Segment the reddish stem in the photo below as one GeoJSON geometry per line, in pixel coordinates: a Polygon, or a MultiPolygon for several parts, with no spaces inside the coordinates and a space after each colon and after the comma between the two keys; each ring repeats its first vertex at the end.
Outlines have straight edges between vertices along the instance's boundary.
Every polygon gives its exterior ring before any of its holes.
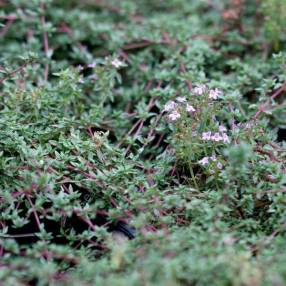
{"type": "Polygon", "coordinates": [[[21,71],[30,63],[27,62],[25,63],[16,69],[11,72],[5,77],[1,79],[0,80],[0,84],[1,84],[12,76],[21,71]]]}
{"type": "Polygon", "coordinates": [[[97,231],[97,229],[95,225],[87,218],[83,217],[81,213],[79,211],[75,210],[74,211],[74,212],[78,217],[80,219],[88,225],[93,231],[97,231]]]}
{"type": "Polygon", "coordinates": [[[274,92],[272,96],[263,104],[259,106],[259,110],[257,111],[253,117],[253,120],[255,120],[259,117],[261,113],[265,112],[267,106],[271,100],[273,100],[284,92],[286,91],[286,82],[284,82],[282,86],[274,92]]]}
{"type": "Polygon", "coordinates": [[[0,36],[3,36],[4,37],[8,31],[11,25],[12,25],[16,18],[16,16],[12,15],[11,15],[7,17],[7,21],[6,25],[2,28],[0,32],[0,36]]]}
{"type": "Polygon", "coordinates": [[[29,203],[31,206],[36,222],[39,229],[40,231],[41,229],[40,224],[40,220],[34,205],[31,200],[29,195],[25,194],[29,203]]]}

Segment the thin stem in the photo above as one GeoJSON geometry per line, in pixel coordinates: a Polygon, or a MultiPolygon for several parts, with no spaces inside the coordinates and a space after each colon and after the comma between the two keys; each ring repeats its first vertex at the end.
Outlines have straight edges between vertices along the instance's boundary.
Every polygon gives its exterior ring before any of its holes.
{"type": "Polygon", "coordinates": [[[198,191],[199,189],[199,187],[197,183],[196,178],[193,171],[192,165],[193,164],[189,163],[190,170],[192,179],[195,186],[198,191]]]}
{"type": "Polygon", "coordinates": [[[218,191],[220,189],[218,183],[218,175],[216,172],[215,179],[215,184],[218,191]]]}
{"type": "Polygon", "coordinates": [[[74,212],[78,217],[80,219],[88,225],[93,231],[97,231],[97,227],[92,223],[90,219],[84,217],[79,211],[75,210],[74,211],[74,212]]]}
{"type": "MultiPolygon", "coordinates": [[[[49,33],[45,32],[43,34],[43,42],[45,54],[48,59],[49,50],[49,47],[48,34],[49,33]]],[[[49,65],[47,62],[45,65],[45,74],[44,76],[46,82],[48,79],[49,69],[49,65]]],[[[44,27],[46,23],[46,20],[44,15],[42,15],[40,19],[43,26],[44,27]]],[[[43,11],[44,13],[45,5],[44,3],[43,3],[40,4],[41,8],[43,11]]]]}
{"type": "Polygon", "coordinates": [[[27,62],[25,63],[19,67],[8,74],[4,78],[0,79],[0,84],[1,84],[12,76],[13,76],[17,73],[23,70],[29,63],[30,62],[27,62]]]}
{"type": "Polygon", "coordinates": [[[40,221],[39,217],[35,208],[34,204],[33,204],[29,195],[26,195],[27,199],[29,202],[29,203],[31,206],[36,222],[39,229],[40,230],[41,230],[40,221]]]}
{"type": "Polygon", "coordinates": [[[12,15],[11,15],[7,17],[7,22],[5,26],[0,30],[0,36],[4,37],[8,31],[11,25],[12,25],[16,18],[16,16],[12,15]]]}

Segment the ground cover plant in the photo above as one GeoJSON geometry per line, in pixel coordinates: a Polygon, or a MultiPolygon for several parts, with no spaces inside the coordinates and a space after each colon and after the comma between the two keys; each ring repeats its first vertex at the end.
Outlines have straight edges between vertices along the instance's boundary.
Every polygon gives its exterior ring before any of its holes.
{"type": "Polygon", "coordinates": [[[286,262],[285,243],[286,211],[285,148],[286,40],[285,35],[286,3],[281,0],[228,0],[167,0],[163,1],[101,0],[0,0],[0,267],[0,285],[220,285],[276,285],[286,285],[286,262]]]}

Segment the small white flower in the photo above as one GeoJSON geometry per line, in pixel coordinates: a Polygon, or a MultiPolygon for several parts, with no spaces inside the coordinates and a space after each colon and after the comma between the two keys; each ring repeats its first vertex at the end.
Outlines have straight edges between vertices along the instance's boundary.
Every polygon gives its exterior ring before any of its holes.
{"type": "Polygon", "coordinates": [[[169,119],[172,121],[174,121],[181,117],[180,113],[178,111],[174,110],[173,112],[168,115],[169,119]]]}
{"type": "Polygon", "coordinates": [[[88,63],[88,68],[95,68],[96,64],[94,61],[93,63],[89,64],[88,63]]]}
{"type": "Polygon", "coordinates": [[[192,105],[188,104],[187,103],[186,110],[188,112],[195,112],[196,110],[192,105]]]}
{"type": "Polygon", "coordinates": [[[219,162],[217,164],[217,168],[220,169],[222,169],[223,165],[219,162]]]}
{"type": "Polygon", "coordinates": [[[81,78],[77,81],[81,84],[85,83],[84,79],[82,78],[81,78]]]}
{"type": "Polygon", "coordinates": [[[209,94],[209,98],[212,99],[216,99],[221,95],[221,91],[216,88],[217,89],[211,90],[210,90],[209,94]]]}
{"type": "Polygon", "coordinates": [[[213,141],[218,142],[222,140],[223,140],[223,139],[219,133],[215,133],[211,138],[213,141]]]}
{"type": "Polygon", "coordinates": [[[204,158],[197,162],[201,165],[204,166],[208,164],[209,162],[209,158],[208,157],[204,157],[204,158]]]}
{"type": "Polygon", "coordinates": [[[208,132],[203,132],[202,135],[202,139],[205,140],[210,140],[211,138],[211,132],[210,131],[208,132]]]}
{"type": "Polygon", "coordinates": [[[193,93],[198,94],[196,95],[201,95],[205,93],[207,89],[206,85],[201,84],[199,85],[198,86],[194,88],[193,93]]]}
{"type": "Polygon", "coordinates": [[[113,59],[115,60],[112,60],[111,64],[116,68],[120,68],[120,67],[124,66],[124,63],[118,59],[113,59]]]}
{"type": "Polygon", "coordinates": [[[220,125],[219,127],[219,131],[222,132],[222,133],[227,131],[227,128],[224,126],[220,125]]]}
{"type": "Polygon", "coordinates": [[[233,237],[229,235],[227,236],[225,236],[222,240],[225,245],[230,246],[231,246],[235,243],[236,239],[233,237]]]}
{"type": "Polygon", "coordinates": [[[196,137],[198,135],[197,131],[193,131],[192,134],[193,137],[196,137]]]}
{"type": "Polygon", "coordinates": [[[186,102],[186,98],[184,97],[177,97],[177,99],[176,100],[181,103],[182,103],[186,102]]]}
{"type": "Polygon", "coordinates": [[[176,108],[177,104],[173,101],[168,101],[164,106],[164,111],[168,112],[176,108]]]}
{"type": "Polygon", "coordinates": [[[224,143],[230,143],[230,140],[227,134],[225,133],[222,134],[222,139],[224,143]]]}
{"type": "Polygon", "coordinates": [[[214,162],[218,161],[217,160],[216,156],[214,155],[213,155],[209,158],[214,162]]]}
{"type": "Polygon", "coordinates": [[[90,80],[91,79],[95,81],[99,78],[98,77],[97,74],[93,74],[90,76],[90,80]]]}
{"type": "Polygon", "coordinates": [[[81,65],[78,65],[76,68],[79,70],[77,71],[81,71],[85,68],[81,65]]]}

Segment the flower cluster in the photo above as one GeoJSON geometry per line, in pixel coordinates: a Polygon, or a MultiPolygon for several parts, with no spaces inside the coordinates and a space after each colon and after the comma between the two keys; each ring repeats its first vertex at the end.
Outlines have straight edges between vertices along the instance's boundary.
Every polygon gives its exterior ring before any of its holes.
{"type": "Polygon", "coordinates": [[[218,132],[213,133],[210,131],[206,132],[203,132],[202,135],[202,140],[208,141],[221,142],[226,143],[230,143],[230,140],[228,136],[225,132],[220,133],[218,132]]]}
{"type": "Polygon", "coordinates": [[[76,66],[76,69],[80,72],[84,70],[85,68],[89,68],[92,69],[96,67],[96,62],[93,62],[89,64],[88,63],[86,67],[80,64],[76,66]]]}
{"type": "MultiPolygon", "coordinates": [[[[84,84],[86,79],[86,78],[95,81],[99,80],[98,79],[98,75],[94,72],[95,70],[98,66],[96,62],[94,61],[84,66],[80,64],[76,66],[77,71],[80,73],[86,69],[92,69],[93,71],[93,73],[87,77],[85,78],[84,78],[82,74],[78,81],[78,83],[83,84],[84,84]]],[[[111,61],[111,65],[117,69],[118,69],[125,66],[125,63],[121,61],[117,58],[116,58],[111,61]]],[[[108,62],[109,62],[108,58],[106,56],[105,60],[108,62]]]]}
{"type": "Polygon", "coordinates": [[[203,95],[208,89],[206,85],[201,84],[197,86],[196,86],[193,91],[194,94],[199,95],[203,95]]]}
{"type": "MultiPolygon", "coordinates": [[[[77,70],[81,72],[82,71],[86,68],[94,69],[97,65],[98,64],[94,61],[90,63],[85,66],[84,66],[80,64],[76,66],[77,70]]],[[[126,64],[117,58],[116,58],[111,61],[111,65],[118,69],[119,68],[125,66],[125,65],[126,64]]],[[[106,60],[108,59],[106,56],[106,60]]]]}
{"type": "Polygon", "coordinates": [[[181,114],[176,110],[175,110],[168,115],[168,116],[171,121],[174,121],[181,117],[181,114]]]}
{"type": "Polygon", "coordinates": [[[218,169],[222,169],[223,166],[222,163],[216,161],[218,160],[217,159],[215,155],[211,155],[213,156],[207,157],[207,156],[198,161],[199,164],[203,166],[205,166],[209,164],[211,162],[217,162],[216,164],[216,166],[218,169]]]}
{"type": "Polygon", "coordinates": [[[177,97],[176,100],[178,102],[172,101],[170,101],[165,104],[163,111],[165,112],[169,112],[168,117],[171,121],[175,121],[179,118],[181,117],[183,109],[187,112],[189,113],[193,113],[197,110],[189,103],[188,104],[186,97],[177,97]]]}
{"type": "Polygon", "coordinates": [[[207,93],[209,98],[210,99],[214,99],[214,100],[218,99],[221,95],[222,93],[218,88],[212,89],[208,89],[208,87],[207,86],[203,84],[199,84],[193,89],[193,93],[196,95],[200,95],[200,96],[207,93]]]}
{"type": "Polygon", "coordinates": [[[180,135],[176,138],[180,138],[179,146],[184,146],[184,149],[180,149],[178,153],[189,160],[192,155],[197,152],[201,153],[203,149],[204,155],[198,162],[195,158],[195,162],[204,167],[210,167],[210,173],[212,174],[223,168],[221,155],[217,158],[214,152],[219,152],[219,145],[216,143],[228,144],[231,142],[228,134],[228,129],[223,125],[219,124],[216,117],[220,116],[219,114],[221,102],[216,100],[223,94],[218,88],[211,89],[207,85],[199,84],[194,87],[191,93],[190,100],[183,96],[179,96],[165,104],[163,112],[167,112],[167,118],[173,122],[178,121],[183,123],[181,126],[179,123],[177,131],[180,135]]]}
{"type": "Polygon", "coordinates": [[[211,90],[209,92],[209,98],[212,99],[219,99],[217,98],[221,95],[221,91],[216,88],[217,89],[211,90]]]}
{"type": "Polygon", "coordinates": [[[164,107],[164,111],[167,112],[174,110],[177,106],[177,105],[174,101],[170,101],[166,103],[164,107]]]}
{"type": "MultiPolygon", "coordinates": [[[[187,101],[186,97],[182,96],[176,97],[176,101],[169,101],[165,104],[163,112],[169,112],[168,116],[169,120],[174,121],[175,121],[181,117],[184,109],[187,113],[193,113],[197,111],[195,107],[187,101]]],[[[206,85],[200,84],[195,87],[192,92],[194,95],[198,95],[202,96],[207,94],[207,97],[212,100],[218,99],[219,97],[222,93],[219,89],[215,88],[216,89],[209,89],[206,85]]],[[[218,137],[217,133],[214,138],[214,141],[228,141],[226,134],[222,135],[222,137],[218,137]]]]}
{"type": "MultiPolygon", "coordinates": [[[[96,66],[96,62],[93,62],[89,64],[85,67],[92,69],[94,69],[96,66]]],[[[80,72],[82,72],[85,68],[84,66],[79,64],[79,65],[76,66],[76,69],[80,72]]],[[[93,80],[97,80],[97,76],[94,72],[91,76],[88,77],[93,80]]],[[[85,83],[85,80],[82,76],[78,81],[78,83],[83,84],[85,83]]]]}

